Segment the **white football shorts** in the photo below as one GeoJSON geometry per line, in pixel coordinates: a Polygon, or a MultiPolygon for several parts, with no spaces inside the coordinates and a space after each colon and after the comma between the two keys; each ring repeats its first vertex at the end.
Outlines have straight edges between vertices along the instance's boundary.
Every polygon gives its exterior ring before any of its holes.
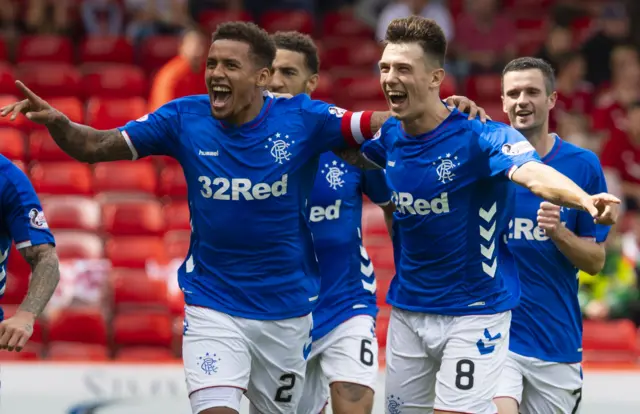
{"type": "Polygon", "coordinates": [[[511,312],[489,315],[449,316],[410,312],[393,308],[390,316],[386,352],[386,414],[418,414],[433,413],[433,409],[478,414],[494,414],[498,411],[493,399],[497,390],[497,384],[508,353],[511,312]]]}
{"type": "Polygon", "coordinates": [[[379,369],[378,354],[378,344],[375,335],[375,319],[368,315],[359,315],[345,321],[319,340],[313,342],[311,353],[308,359],[303,397],[298,408],[297,414],[319,414],[329,399],[331,383],[344,382],[358,384],[374,389],[379,369]]]}
{"type": "Polygon", "coordinates": [[[498,384],[498,391],[495,398],[506,397],[514,399],[520,405],[520,414],[579,414],[581,405],[583,377],[581,363],[575,363],[571,364],[550,362],[509,352],[503,373],[498,384]]]}
{"type": "Polygon", "coordinates": [[[306,363],[305,356],[311,345],[312,318],[310,314],[303,317],[276,321],[254,320],[237,317],[206,308],[194,306],[186,306],[183,342],[183,359],[188,392],[190,396],[197,391],[214,387],[226,387],[242,389],[257,411],[261,413],[295,413],[302,394],[306,363]]]}

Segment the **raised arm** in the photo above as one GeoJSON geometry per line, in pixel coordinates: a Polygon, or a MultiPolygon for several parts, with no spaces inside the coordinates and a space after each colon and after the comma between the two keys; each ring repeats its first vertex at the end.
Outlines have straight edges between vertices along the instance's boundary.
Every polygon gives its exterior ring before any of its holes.
{"type": "Polygon", "coordinates": [[[22,112],[29,120],[45,126],[54,140],[61,149],[76,160],[88,163],[133,159],[133,154],[127,142],[118,129],[105,130],[99,130],[83,125],[71,122],[67,116],[54,108],[33,92],[21,82],[17,80],[16,85],[27,99],[3,107],[0,111],[2,118],[11,115],[12,122],[22,112]]]}
{"type": "Polygon", "coordinates": [[[525,187],[538,196],[556,205],[587,211],[598,223],[607,224],[610,219],[605,213],[611,205],[619,204],[620,200],[612,195],[605,193],[593,195],[588,194],[570,179],[551,167],[539,162],[528,162],[515,170],[510,177],[512,181],[525,187]]]}

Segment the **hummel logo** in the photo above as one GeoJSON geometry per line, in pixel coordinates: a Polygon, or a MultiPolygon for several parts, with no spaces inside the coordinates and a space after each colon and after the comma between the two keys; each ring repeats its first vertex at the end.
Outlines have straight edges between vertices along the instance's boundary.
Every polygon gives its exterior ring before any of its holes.
{"type": "Polygon", "coordinates": [[[396,163],[395,161],[388,161],[387,164],[390,167],[394,167],[396,163]]]}
{"type": "Polygon", "coordinates": [[[199,150],[199,154],[197,155],[204,156],[211,156],[215,157],[219,156],[219,151],[205,151],[199,150]]]}

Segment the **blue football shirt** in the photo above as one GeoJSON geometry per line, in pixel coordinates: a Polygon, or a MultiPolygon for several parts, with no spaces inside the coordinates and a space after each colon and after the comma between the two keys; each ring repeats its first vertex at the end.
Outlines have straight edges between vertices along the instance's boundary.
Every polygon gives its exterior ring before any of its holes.
{"type": "MultiPolygon", "coordinates": [[[[6,267],[12,242],[16,244],[16,249],[22,249],[31,246],[43,244],[54,244],[54,238],[49,229],[39,200],[31,183],[28,178],[20,169],[4,156],[0,155],[0,297],[2,297],[6,289],[7,278],[6,267]]],[[[4,315],[0,307],[0,321],[4,315]]]]}
{"type": "Polygon", "coordinates": [[[399,120],[391,119],[386,122],[379,137],[363,145],[362,152],[375,163],[386,164],[387,176],[397,209],[394,215],[394,245],[396,249],[396,274],[391,284],[387,300],[393,306],[410,311],[446,315],[492,314],[510,310],[518,304],[519,288],[507,279],[517,277],[515,262],[501,236],[506,234],[514,203],[515,187],[508,179],[515,169],[528,162],[538,162],[539,158],[532,147],[520,133],[505,124],[489,121],[485,124],[477,120],[468,120],[466,115],[454,110],[435,130],[419,136],[410,136],[405,133],[399,120]]]}
{"type": "Polygon", "coordinates": [[[320,283],[310,228],[308,207],[320,154],[353,143],[361,142],[367,134],[360,128],[367,113],[352,113],[302,95],[288,99],[266,96],[261,112],[254,120],[237,127],[212,117],[208,95],[197,95],[171,101],[156,111],[126,125],[120,129],[136,158],[152,155],[166,155],[176,158],[183,168],[187,184],[192,231],[189,253],[178,272],[179,282],[187,304],[211,308],[231,315],[260,320],[276,320],[302,316],[310,313],[317,303],[320,283]]]}
{"type": "Polygon", "coordinates": [[[310,220],[321,279],[320,297],[317,306],[313,311],[314,328],[312,335],[314,340],[321,338],[343,322],[357,315],[369,315],[375,318],[377,313],[376,294],[376,283],[373,265],[363,244],[361,228],[363,193],[375,204],[383,205],[390,202],[391,194],[386,182],[384,170],[362,170],[344,163],[340,158],[330,152],[322,155],[311,198],[310,220]]]}
{"type": "MultiPolygon", "coordinates": [[[[551,362],[576,363],[582,361],[582,319],[578,298],[578,270],[559,250],[537,225],[537,212],[543,200],[524,188],[518,187],[516,191],[516,204],[514,216],[509,225],[508,245],[515,257],[519,271],[521,291],[521,303],[512,313],[510,348],[515,353],[551,362]]],[[[570,178],[590,195],[608,191],[598,157],[590,151],[578,147],[555,136],[555,145],[542,161],[570,178]]],[[[593,218],[586,212],[562,207],[561,220],[569,230],[581,237],[592,238],[599,242],[605,241],[610,227],[593,224],[593,218]]]]}

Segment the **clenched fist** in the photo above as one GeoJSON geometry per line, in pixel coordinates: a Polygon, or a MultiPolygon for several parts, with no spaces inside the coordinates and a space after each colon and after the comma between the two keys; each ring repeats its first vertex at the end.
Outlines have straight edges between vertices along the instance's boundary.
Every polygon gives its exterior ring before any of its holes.
{"type": "Polygon", "coordinates": [[[562,224],[560,219],[561,207],[546,201],[543,201],[540,205],[540,207],[537,213],[537,219],[538,227],[544,230],[547,236],[552,237],[558,230],[562,224]]]}

